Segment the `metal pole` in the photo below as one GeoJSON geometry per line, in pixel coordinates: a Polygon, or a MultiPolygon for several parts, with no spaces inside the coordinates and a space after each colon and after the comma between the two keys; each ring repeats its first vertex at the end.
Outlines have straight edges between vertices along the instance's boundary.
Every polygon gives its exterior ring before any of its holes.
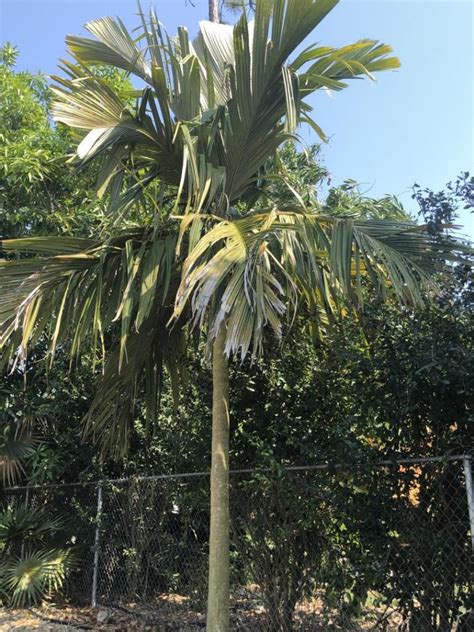
{"type": "MultiPolygon", "coordinates": [[[[27,510],[29,506],[30,496],[30,488],[28,487],[26,488],[25,499],[25,510],[27,510]]],[[[25,543],[23,540],[21,547],[21,556],[23,559],[25,547],[25,543]]]]}
{"type": "MultiPolygon", "coordinates": [[[[332,465],[326,464],[291,466],[285,466],[281,468],[285,471],[325,470],[331,468],[337,469],[352,468],[362,468],[372,466],[388,466],[445,462],[452,462],[461,461],[466,457],[463,455],[450,455],[448,456],[426,457],[386,460],[370,462],[338,463],[332,465]]],[[[200,472],[193,472],[137,477],[137,481],[149,481],[182,479],[209,476],[210,471],[204,471],[200,472]]],[[[74,483],[52,484],[29,486],[16,486],[3,488],[3,491],[10,492],[24,490],[28,489],[32,490],[43,489],[76,487],[79,483],[74,483]]],[[[250,473],[273,472],[272,468],[266,468],[254,467],[254,468],[230,470],[229,474],[243,474],[250,473]]],[[[130,477],[122,477],[124,478],[106,479],[110,483],[124,483],[130,481],[130,477]]],[[[97,486],[100,481],[88,481],[80,483],[81,486],[97,486]]]]}
{"type": "Polygon", "coordinates": [[[463,460],[465,479],[467,499],[469,518],[470,526],[471,542],[473,553],[474,551],[474,491],[472,478],[471,457],[465,456],[463,460]]]}
{"type": "Polygon", "coordinates": [[[93,579],[92,584],[92,589],[91,606],[96,608],[97,602],[97,594],[98,574],[99,562],[100,540],[100,526],[102,511],[103,489],[103,481],[99,481],[97,488],[97,498],[96,523],[94,549],[93,579]]]}

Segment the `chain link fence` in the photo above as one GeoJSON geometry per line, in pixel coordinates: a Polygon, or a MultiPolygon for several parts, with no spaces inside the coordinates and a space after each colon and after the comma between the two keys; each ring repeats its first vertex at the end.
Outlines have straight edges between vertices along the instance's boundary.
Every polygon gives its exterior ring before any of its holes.
{"type": "MultiPolygon", "coordinates": [[[[452,457],[398,461],[371,465],[343,465],[236,471],[231,474],[231,630],[281,632],[331,630],[369,630],[417,632],[474,631],[473,560],[474,502],[469,457],[452,457]]],[[[68,517],[68,527],[79,563],[66,588],[70,602],[123,608],[144,619],[158,630],[196,630],[205,628],[205,612],[209,522],[208,473],[103,481],[99,483],[6,490],[6,503],[26,501],[35,506],[45,505],[68,517]]]]}

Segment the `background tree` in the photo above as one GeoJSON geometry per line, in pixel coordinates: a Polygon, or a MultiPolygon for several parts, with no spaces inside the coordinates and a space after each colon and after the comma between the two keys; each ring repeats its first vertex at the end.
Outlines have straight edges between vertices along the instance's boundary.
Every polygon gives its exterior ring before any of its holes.
{"type": "MultiPolygon", "coordinates": [[[[3,49],[15,51],[15,56],[10,55],[8,64],[0,64],[0,136],[3,140],[0,156],[0,239],[9,239],[21,236],[67,235],[73,234],[85,236],[107,230],[106,200],[98,201],[95,191],[95,173],[88,167],[78,172],[66,164],[66,156],[74,151],[77,141],[72,131],[60,124],[53,128],[50,122],[50,93],[43,75],[16,71],[14,63],[18,51],[11,45],[5,45],[3,49]]],[[[88,393],[92,391],[95,378],[92,363],[84,356],[82,365],[71,374],[68,360],[63,351],[59,351],[54,374],[49,373],[48,363],[41,362],[46,348],[41,338],[25,365],[12,372],[3,370],[0,385],[0,397],[3,477],[5,482],[17,482],[20,475],[26,473],[30,482],[40,483],[60,478],[66,473],[73,479],[93,468],[91,447],[83,445],[83,450],[77,450],[81,432],[80,423],[90,403],[88,393]]],[[[94,72],[100,75],[118,91],[131,88],[123,73],[95,67],[94,72]]]]}

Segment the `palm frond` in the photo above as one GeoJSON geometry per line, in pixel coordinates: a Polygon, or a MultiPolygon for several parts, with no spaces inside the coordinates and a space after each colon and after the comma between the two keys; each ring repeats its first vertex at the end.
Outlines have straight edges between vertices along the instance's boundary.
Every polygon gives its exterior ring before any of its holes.
{"type": "MultiPolygon", "coordinates": [[[[168,369],[174,387],[183,356],[183,332],[177,325],[171,330],[167,325],[173,310],[175,292],[179,283],[180,267],[176,258],[177,232],[170,230],[158,233],[150,229],[136,229],[101,242],[63,238],[12,240],[3,242],[4,251],[11,253],[30,254],[36,252],[45,256],[0,261],[0,278],[4,299],[0,311],[0,331],[4,363],[11,357],[18,363],[26,357],[27,349],[44,334],[51,363],[59,346],[69,351],[72,360],[78,358],[85,343],[92,347],[94,353],[105,355],[105,333],[113,343],[98,386],[98,394],[85,421],[85,433],[115,455],[122,455],[127,447],[129,419],[143,383],[145,387],[149,423],[156,415],[163,369],[168,369]],[[55,254],[59,248],[68,253],[64,255],[55,254]]],[[[13,461],[4,459],[10,466],[13,461]]]]}
{"type": "Polygon", "coordinates": [[[119,18],[105,17],[91,21],[85,25],[86,30],[92,34],[95,39],[72,36],[66,37],[66,42],[73,56],[85,64],[113,66],[134,74],[146,81],[151,81],[152,72],[145,58],[145,54],[129,34],[124,24],[119,18]]]}
{"type": "Polygon", "coordinates": [[[3,560],[0,566],[0,588],[12,607],[22,607],[35,605],[61,588],[65,579],[75,562],[73,550],[50,545],[53,539],[57,542],[59,532],[64,527],[65,521],[64,517],[51,515],[51,511],[45,506],[30,507],[25,503],[12,503],[0,511],[0,542],[3,560]]]}
{"type": "Polygon", "coordinates": [[[337,3],[337,0],[324,0],[320,2],[276,0],[274,2],[262,1],[257,4],[254,22],[248,23],[245,13],[234,28],[202,21],[195,50],[208,76],[212,71],[215,92],[214,101],[226,104],[226,120],[222,132],[222,145],[225,151],[226,182],[224,191],[231,202],[242,195],[246,188],[254,184],[259,170],[266,160],[296,129],[300,122],[311,122],[309,115],[310,107],[301,100],[319,88],[343,89],[347,85],[343,80],[364,76],[372,77],[373,72],[399,67],[398,59],[390,57],[391,47],[369,40],[338,49],[327,47],[311,46],[293,60],[288,59],[309,33],[315,29],[337,3]]]}
{"type": "Polygon", "coordinates": [[[257,4],[254,22],[249,22],[244,14],[235,26],[201,22],[198,36],[192,43],[185,28],[180,28],[176,37],[168,38],[153,10],[147,16],[140,10],[142,33],[133,39],[121,22],[109,17],[93,21],[86,27],[95,39],[68,36],[67,43],[76,64],[64,63],[63,69],[69,78],[57,77],[56,101],[52,109],[54,118],[71,126],[90,130],[76,151],[80,165],[99,156],[105,157],[99,179],[99,188],[120,185],[125,174],[134,173],[135,182],[145,186],[156,178],[166,184],[178,187],[177,204],[184,195],[188,209],[197,212],[212,207],[223,215],[228,206],[254,188],[262,168],[280,145],[293,136],[300,122],[310,123],[319,135],[324,134],[310,116],[311,107],[303,100],[317,89],[343,89],[348,79],[365,76],[372,78],[372,73],[398,67],[398,61],[387,46],[368,39],[339,49],[313,45],[291,59],[297,48],[337,4],[337,0],[261,0],[257,4]],[[97,62],[126,70],[146,83],[138,93],[136,112],[132,113],[125,101],[91,71],[97,62]]]}
{"type": "Polygon", "coordinates": [[[92,439],[105,455],[119,458],[126,455],[136,401],[144,394],[146,410],[147,434],[155,420],[159,406],[164,368],[168,370],[176,407],[178,403],[178,376],[182,376],[186,352],[184,331],[180,325],[170,328],[167,324],[172,313],[172,303],[163,307],[158,304],[155,297],[151,315],[141,324],[139,329],[129,335],[124,346],[120,343],[110,350],[103,372],[97,386],[97,393],[84,420],[84,436],[92,439]]]}
{"type": "Polygon", "coordinates": [[[3,427],[0,439],[0,468],[3,484],[13,485],[19,480],[24,473],[24,463],[34,455],[38,446],[39,441],[28,429],[22,428],[15,428],[12,423],[8,423],[3,427]]]}
{"type": "Polygon", "coordinates": [[[33,344],[44,333],[49,333],[49,351],[53,357],[57,346],[69,341],[71,357],[77,356],[85,339],[92,340],[94,348],[114,321],[121,321],[121,362],[123,358],[126,340],[133,324],[138,331],[150,313],[156,294],[160,293],[162,304],[166,302],[171,277],[177,235],[168,233],[153,239],[153,230],[137,229],[101,243],[71,238],[55,238],[2,241],[5,252],[30,253],[34,251],[48,256],[0,261],[0,274],[3,300],[0,309],[0,341],[3,346],[10,344],[10,354],[25,355],[28,344],[33,344]],[[56,254],[58,250],[69,254],[56,254]],[[139,281],[139,290],[134,286],[139,281]]]}
{"type": "Polygon", "coordinates": [[[391,294],[403,304],[423,305],[429,291],[437,292],[433,274],[447,269],[446,262],[456,260],[460,246],[457,242],[433,243],[426,227],[404,222],[376,221],[357,222],[350,218],[336,218],[306,211],[272,210],[232,221],[219,221],[196,245],[185,262],[174,315],[178,318],[187,305],[191,311],[194,327],[201,327],[208,318],[211,339],[224,321],[227,325],[226,351],[229,355],[239,353],[243,358],[251,349],[254,357],[261,353],[265,329],[269,329],[280,338],[283,326],[302,303],[321,322],[330,322],[349,306],[362,306],[361,284],[363,279],[384,296],[391,294]]]}
{"type": "Polygon", "coordinates": [[[41,544],[51,536],[51,534],[61,529],[64,523],[64,519],[60,516],[52,516],[50,512],[43,507],[33,507],[23,503],[16,505],[11,505],[3,509],[0,513],[0,544],[5,548],[18,547],[21,543],[26,542],[32,545],[37,545],[41,544]]]}
{"type": "Polygon", "coordinates": [[[68,573],[74,565],[74,560],[71,551],[66,549],[55,549],[35,551],[26,546],[24,551],[17,557],[8,560],[0,569],[0,582],[4,590],[10,596],[11,606],[16,607],[25,607],[39,604],[44,598],[57,592],[63,585],[68,573]]]}

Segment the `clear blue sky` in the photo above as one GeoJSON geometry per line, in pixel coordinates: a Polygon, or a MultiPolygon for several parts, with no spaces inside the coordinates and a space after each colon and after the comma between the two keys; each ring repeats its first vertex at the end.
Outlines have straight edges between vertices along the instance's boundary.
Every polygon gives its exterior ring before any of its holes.
{"type": "MultiPolygon", "coordinates": [[[[366,81],[354,82],[347,90],[330,98],[322,93],[314,100],[317,120],[332,140],[324,150],[325,161],[336,184],[348,178],[356,179],[374,196],[390,193],[397,194],[408,209],[413,208],[410,198],[410,187],[416,181],[421,185],[437,190],[463,170],[474,171],[473,79],[473,3],[468,0],[343,0],[316,30],[312,39],[333,45],[341,45],[366,37],[378,39],[392,45],[402,64],[400,71],[380,74],[376,84],[366,81]]],[[[55,73],[57,61],[65,53],[64,35],[83,33],[82,25],[90,19],[106,15],[120,15],[129,26],[137,25],[135,0],[0,0],[0,40],[14,42],[21,50],[19,68],[55,73]]],[[[207,0],[155,0],[158,17],[172,33],[178,24],[185,24],[194,33],[198,20],[206,17],[207,0]]],[[[464,232],[474,237],[474,216],[463,213],[464,232]]],[[[143,7],[147,7],[150,0],[142,0],[143,7]]]]}

